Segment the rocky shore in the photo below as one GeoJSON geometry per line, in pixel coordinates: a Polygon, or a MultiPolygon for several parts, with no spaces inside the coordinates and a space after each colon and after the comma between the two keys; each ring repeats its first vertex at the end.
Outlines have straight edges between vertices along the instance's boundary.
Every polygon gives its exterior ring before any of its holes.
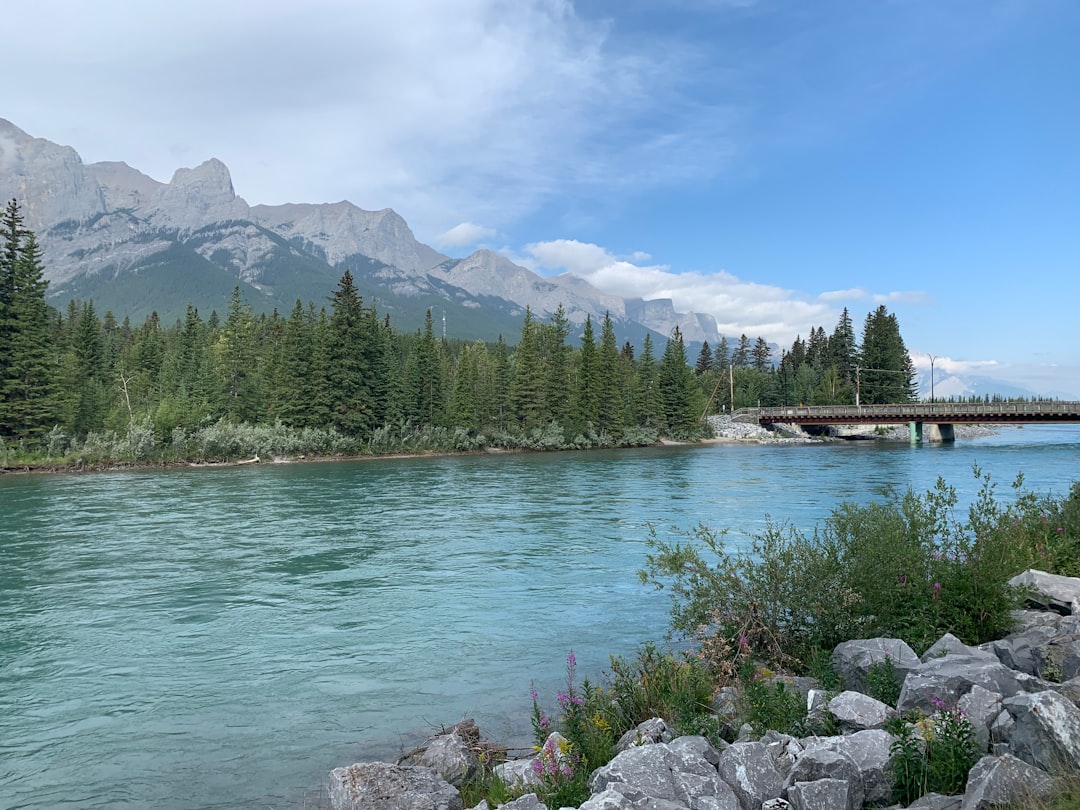
{"type": "MultiPolygon", "coordinates": [[[[837,439],[835,435],[817,436],[808,434],[799,425],[778,425],[773,431],[752,423],[735,422],[729,415],[715,415],[707,418],[715,441],[741,441],[765,443],[800,443],[829,441],[837,439]]],[[[854,425],[845,432],[844,440],[877,439],[906,442],[910,440],[907,424],[893,425],[854,425]]],[[[969,425],[959,424],[954,426],[956,439],[969,439],[995,435],[999,428],[987,425],[969,425]]]]}
{"type": "MultiPolygon", "coordinates": [[[[853,640],[836,646],[831,663],[844,684],[844,691],[827,692],[811,679],[773,676],[805,696],[809,722],[819,722],[822,732],[801,738],[772,731],[755,740],[748,726],[740,728],[735,742],[717,747],[701,736],[677,737],[661,718],[650,720],[623,736],[611,761],[591,774],[584,810],[854,810],[864,807],[903,807],[894,802],[894,765],[898,755],[895,718],[903,717],[917,745],[927,746],[944,711],[967,719],[981,756],[970,769],[962,790],[954,795],[927,794],[906,806],[930,810],[976,810],[1048,800],[1063,788],[1063,778],[1080,774],[1080,580],[1029,570],[1012,581],[1029,591],[1028,609],[1015,611],[1015,632],[1003,639],[971,648],[948,633],[920,657],[903,641],[885,638],[853,640]],[[870,682],[886,663],[900,691],[892,706],[868,695],[870,682]]],[[[465,810],[458,788],[476,774],[484,747],[475,724],[463,722],[396,763],[368,762],[335,769],[330,775],[329,800],[333,810],[465,810]]],[[[501,806],[507,810],[549,810],[531,789],[539,783],[532,757],[499,764],[495,770],[507,785],[515,785],[523,795],[501,806]]],[[[738,721],[731,685],[717,692],[713,710],[733,723],[738,721]]],[[[473,810],[491,810],[483,800],[473,810]]]]}

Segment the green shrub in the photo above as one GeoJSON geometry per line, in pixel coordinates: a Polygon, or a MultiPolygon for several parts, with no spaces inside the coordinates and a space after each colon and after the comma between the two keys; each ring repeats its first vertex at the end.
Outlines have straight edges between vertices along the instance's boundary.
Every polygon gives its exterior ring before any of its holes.
{"type": "Polygon", "coordinates": [[[892,720],[887,728],[896,738],[890,747],[894,799],[906,806],[928,792],[955,795],[964,792],[969,771],[981,755],[970,723],[957,706],[947,706],[943,701],[935,700],[936,711],[928,717],[915,717],[911,723],[900,719],[892,720]]]}
{"type": "MultiPolygon", "coordinates": [[[[982,486],[964,521],[955,518],[956,492],[941,479],[927,493],[885,491],[883,499],[866,505],[842,503],[810,536],[790,526],[768,522],[764,531],[752,537],[747,548],[731,551],[724,547],[725,534],[701,526],[671,543],[650,530],[649,551],[641,579],[671,592],[671,632],[697,641],[703,656],[719,676],[733,678],[745,660],[759,660],[775,669],[808,670],[810,662],[846,639],[885,636],[903,639],[917,651],[925,650],[947,630],[973,645],[1007,634],[1019,594],[1006,583],[1027,565],[1038,545],[1021,532],[1031,523],[1033,510],[1049,508],[1046,501],[1021,498],[1004,506],[995,498],[993,483],[975,467],[982,486]]],[[[1054,550],[1072,543],[1066,530],[1052,526],[1039,540],[1058,542],[1054,550]]]]}

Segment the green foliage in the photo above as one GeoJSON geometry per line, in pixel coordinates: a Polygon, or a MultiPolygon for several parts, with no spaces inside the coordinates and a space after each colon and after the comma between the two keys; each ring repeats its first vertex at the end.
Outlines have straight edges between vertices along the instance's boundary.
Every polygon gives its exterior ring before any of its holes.
{"type": "Polygon", "coordinates": [[[887,728],[896,738],[890,747],[894,799],[906,806],[928,792],[955,795],[964,791],[969,771],[981,754],[970,723],[956,705],[951,707],[939,700],[935,702],[936,710],[932,715],[912,717],[909,722],[899,719],[892,720],[887,728]]]}
{"type": "Polygon", "coordinates": [[[891,658],[887,656],[882,660],[871,664],[866,673],[867,694],[887,705],[895,707],[898,702],[902,686],[902,683],[896,671],[891,658]]]}
{"type": "Polygon", "coordinates": [[[768,678],[771,673],[746,666],[742,676],[741,693],[743,720],[749,723],[758,737],[770,730],[802,736],[807,713],[806,703],[800,694],[790,689],[781,681],[768,678]]]}
{"type": "Polygon", "coordinates": [[[1054,515],[1074,515],[1076,494],[1063,504],[1024,496],[1004,505],[996,499],[992,482],[975,469],[982,486],[964,521],[955,517],[956,492],[941,480],[925,494],[885,492],[883,500],[866,505],[842,504],[811,535],[772,522],[742,550],[728,551],[724,546],[725,535],[702,526],[676,543],[661,539],[653,529],[642,580],[670,590],[672,632],[697,641],[705,658],[717,673],[731,677],[745,658],[756,658],[775,668],[806,669],[815,656],[850,638],[885,636],[905,639],[916,651],[925,649],[948,630],[972,645],[1003,636],[1010,627],[1010,612],[1020,596],[1006,582],[1041,553],[1062,559],[1077,540],[1063,527],[1060,533],[1050,520],[1035,537],[1030,533],[1033,520],[1039,527],[1048,507],[1054,515]]]}

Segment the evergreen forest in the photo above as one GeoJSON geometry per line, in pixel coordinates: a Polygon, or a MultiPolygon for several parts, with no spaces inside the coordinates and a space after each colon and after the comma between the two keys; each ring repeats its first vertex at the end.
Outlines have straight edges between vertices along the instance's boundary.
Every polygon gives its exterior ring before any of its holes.
{"type": "Polygon", "coordinates": [[[363,301],[348,270],[323,303],[297,301],[291,312],[255,315],[235,287],[225,312],[204,315],[189,306],[185,317],[170,325],[153,314],[140,324],[96,311],[92,301],[71,301],[63,313],[48,306],[41,250],[33,233],[24,227],[18,203],[12,199],[0,220],[0,466],[36,463],[81,464],[237,459],[257,455],[314,455],[475,450],[490,447],[545,449],[653,444],[660,436],[690,441],[706,434],[705,415],[746,407],[794,404],[855,404],[856,387],[862,404],[909,401],[915,397],[914,372],[895,317],[882,306],[866,316],[860,340],[846,308],[830,334],[818,326],[776,358],[763,337],[703,345],[693,359],[677,326],[660,350],[647,335],[641,346],[618,342],[610,316],[586,321],[579,346],[569,344],[572,325],[561,308],[544,321],[526,309],[519,334],[493,343],[462,341],[435,336],[430,311],[422,331],[397,333],[387,317],[363,301]]]}

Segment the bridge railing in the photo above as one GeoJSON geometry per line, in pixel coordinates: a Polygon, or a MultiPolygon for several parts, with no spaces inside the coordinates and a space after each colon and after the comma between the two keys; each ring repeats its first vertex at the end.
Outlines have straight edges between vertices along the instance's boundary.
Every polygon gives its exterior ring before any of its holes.
{"type": "Polygon", "coordinates": [[[744,419],[753,414],[761,423],[823,419],[830,421],[841,421],[847,419],[866,421],[876,417],[892,421],[909,421],[948,422],[953,420],[993,422],[996,418],[1019,422],[1026,417],[1039,421],[1056,418],[1074,420],[1080,417],[1080,402],[948,403],[914,403],[849,406],[787,406],[740,410],[735,413],[736,419],[742,414],[744,419]]]}

